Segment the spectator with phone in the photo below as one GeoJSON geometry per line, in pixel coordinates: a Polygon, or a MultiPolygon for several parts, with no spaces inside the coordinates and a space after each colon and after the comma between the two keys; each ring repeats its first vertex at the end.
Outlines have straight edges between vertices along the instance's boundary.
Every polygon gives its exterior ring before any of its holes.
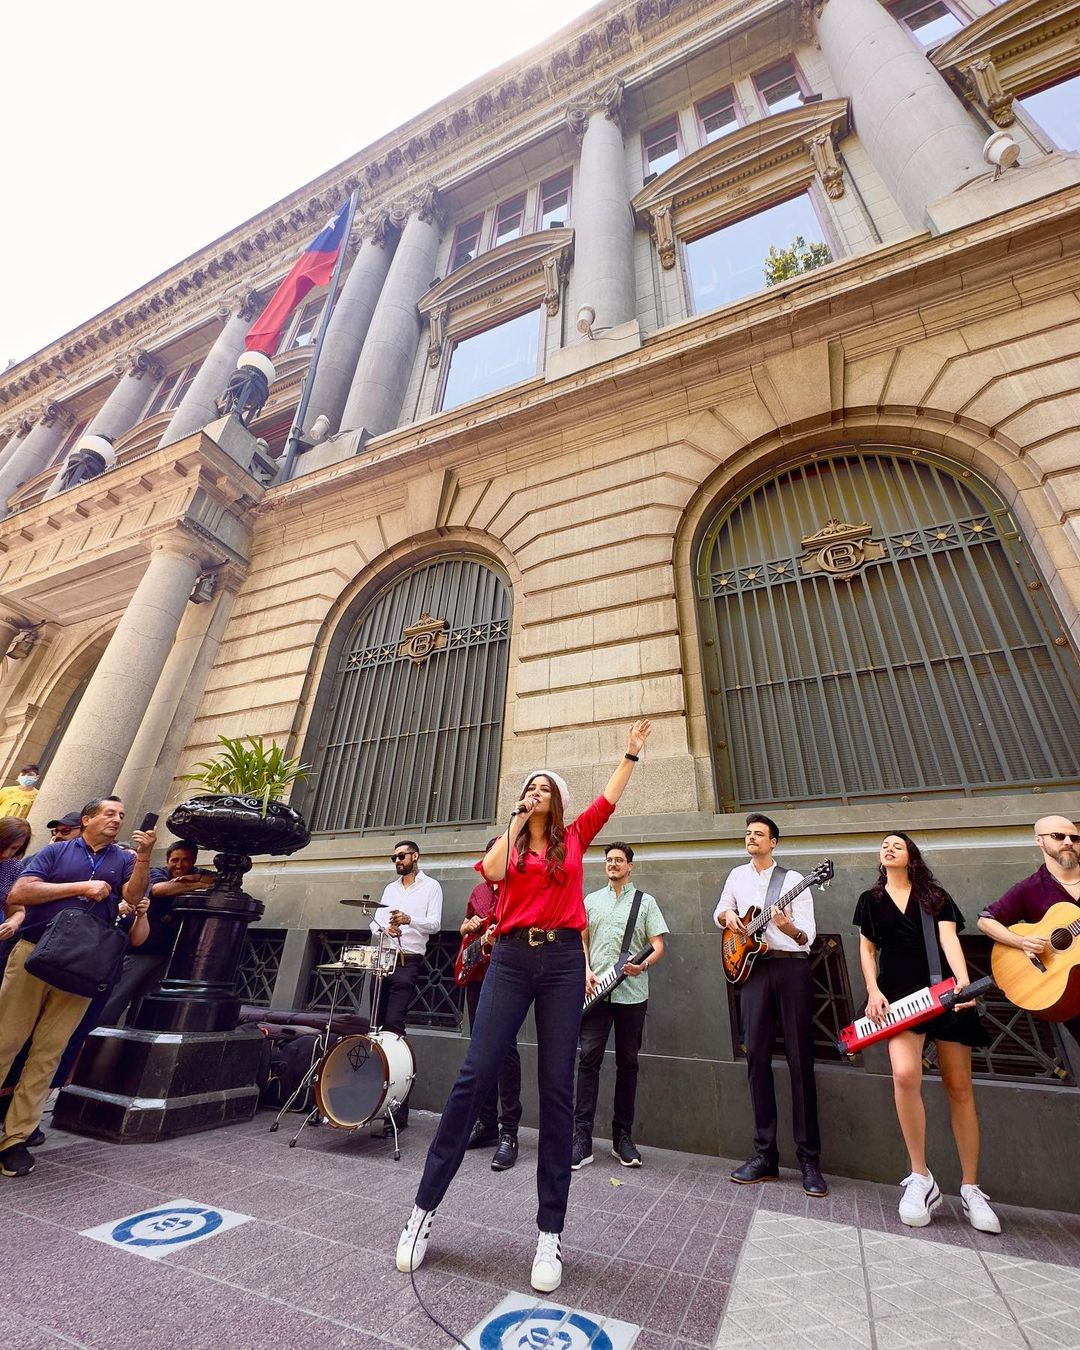
{"type": "Polygon", "coordinates": [[[168,847],[165,866],[150,869],[148,885],[149,913],[149,935],[144,943],[128,952],[124,959],[123,972],[101,1011],[96,1025],[117,1026],[127,1012],[132,1021],[142,999],[165,975],[179,929],[178,923],[171,911],[176,898],[208,889],[215,883],[216,874],[196,868],[197,845],[180,839],[168,847]]]}

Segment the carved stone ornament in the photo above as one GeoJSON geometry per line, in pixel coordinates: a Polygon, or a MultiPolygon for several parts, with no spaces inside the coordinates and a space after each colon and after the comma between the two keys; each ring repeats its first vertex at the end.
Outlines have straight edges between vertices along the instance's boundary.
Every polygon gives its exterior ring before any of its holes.
{"type": "Polygon", "coordinates": [[[556,316],[559,311],[563,285],[568,267],[566,251],[544,257],[543,261],[544,281],[544,303],[546,312],[550,318],[556,316]]]}
{"type": "Polygon", "coordinates": [[[41,405],[37,420],[47,426],[60,425],[63,429],[74,425],[74,415],[62,404],[55,401],[50,401],[41,405]]]}
{"type": "Polygon", "coordinates": [[[428,314],[429,328],[428,363],[430,368],[435,368],[439,364],[444,341],[444,322],[448,307],[444,305],[431,310],[428,314]]]}
{"type": "Polygon", "coordinates": [[[620,125],[622,104],[625,88],[623,80],[615,79],[589,93],[585,98],[575,101],[568,106],[566,113],[567,122],[580,143],[584,136],[590,118],[594,113],[602,112],[606,118],[620,125]]]}
{"type": "Polygon", "coordinates": [[[446,647],[449,623],[446,619],[434,617],[426,613],[422,613],[417,623],[402,628],[403,640],[398,648],[398,656],[407,657],[415,664],[419,665],[436,651],[446,647]]]}
{"type": "Polygon", "coordinates": [[[367,241],[384,248],[389,241],[392,222],[388,208],[381,207],[368,211],[357,221],[353,231],[358,243],[367,241]]]}
{"type": "Polygon", "coordinates": [[[138,379],[149,377],[155,381],[159,381],[164,378],[165,370],[159,359],[153,354],[139,348],[134,348],[126,355],[122,368],[124,373],[138,379]]]}
{"type": "Polygon", "coordinates": [[[235,303],[235,313],[244,321],[253,321],[262,311],[266,303],[266,299],[260,295],[258,291],[250,289],[240,295],[235,303]]]}
{"type": "Polygon", "coordinates": [[[659,260],[663,268],[670,269],[674,267],[676,259],[676,242],[673,228],[671,204],[657,206],[650,214],[652,236],[659,260]]]}
{"type": "Polygon", "coordinates": [[[797,0],[800,22],[800,27],[802,35],[806,41],[815,41],[814,20],[823,10],[826,0],[797,0]]]}
{"type": "Polygon", "coordinates": [[[839,199],[844,195],[845,187],[843,172],[837,156],[836,148],[831,135],[825,131],[810,139],[807,144],[817,174],[828,196],[832,199],[839,199]]]}
{"type": "Polygon", "coordinates": [[[801,560],[801,572],[809,575],[823,570],[839,580],[851,580],[865,563],[878,560],[885,555],[885,546],[870,539],[873,527],[869,523],[851,524],[832,518],[816,533],[801,539],[804,556],[801,560]]]}
{"type": "Polygon", "coordinates": [[[1006,127],[1014,124],[1013,96],[1005,91],[1000,81],[994,61],[989,58],[972,61],[966,72],[968,86],[973,96],[981,102],[997,126],[1006,127]]]}
{"type": "Polygon", "coordinates": [[[441,230],[445,228],[446,214],[441,202],[438,190],[434,183],[426,183],[416,190],[409,199],[409,214],[414,214],[422,221],[433,224],[441,230]]]}

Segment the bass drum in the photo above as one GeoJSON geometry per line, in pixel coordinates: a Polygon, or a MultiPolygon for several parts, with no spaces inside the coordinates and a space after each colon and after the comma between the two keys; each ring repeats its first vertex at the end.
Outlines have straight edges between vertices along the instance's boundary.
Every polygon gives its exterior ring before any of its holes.
{"type": "Polygon", "coordinates": [[[321,1061],[315,1083],[315,1099],[318,1110],[328,1123],[338,1128],[351,1129],[367,1124],[403,1102],[415,1077],[415,1062],[412,1050],[404,1038],[390,1031],[377,1031],[369,1035],[353,1035],[340,1038],[321,1061]]]}

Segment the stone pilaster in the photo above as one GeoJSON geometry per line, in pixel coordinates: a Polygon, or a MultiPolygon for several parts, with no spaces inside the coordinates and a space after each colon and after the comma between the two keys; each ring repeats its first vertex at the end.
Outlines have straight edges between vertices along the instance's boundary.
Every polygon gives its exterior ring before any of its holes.
{"type": "Polygon", "coordinates": [[[224,392],[237,360],[244,350],[245,337],[252,322],[262,310],[264,301],[253,291],[245,294],[224,312],[225,323],[174,413],[159,443],[162,449],[201,429],[218,417],[217,401],[224,392]]]}
{"type": "Polygon", "coordinates": [[[194,581],[205,565],[193,537],[180,528],[153,541],[149,564],[126,607],[60,743],[32,812],[32,828],[43,831],[46,821],[93,798],[112,792],[158,683],[177,634],[194,581]]]}
{"type": "Polygon", "coordinates": [[[91,420],[84,434],[104,436],[114,440],[123,435],[137,424],[155,386],[164,376],[163,368],[155,356],[140,349],[134,349],[117,363],[114,369],[118,381],[102,406],[91,420]]]}
{"type": "Polygon", "coordinates": [[[43,405],[37,412],[33,424],[0,465],[0,516],[8,514],[8,501],[20,486],[43,472],[59,448],[72,425],[72,416],[62,404],[52,401],[43,405]]]}
{"type": "Polygon", "coordinates": [[[913,229],[926,229],[926,207],[988,170],[982,159],[983,133],[938,71],[878,0],[801,0],[805,22],[811,22],[839,93],[851,99],[853,121],[863,145],[913,229]]]}
{"type": "MultiPolygon", "coordinates": [[[[421,324],[416,302],[431,287],[444,220],[435,187],[430,184],[390,210],[390,221],[401,229],[401,236],[372,316],[349,393],[341,423],[341,430],[364,430],[373,436],[392,430],[400,419],[403,398],[420,335],[421,324]]],[[[312,414],[318,413],[313,401],[312,414]]]]}
{"type": "Polygon", "coordinates": [[[634,229],[627,188],[624,149],[619,120],[623,89],[621,80],[600,88],[590,99],[571,105],[566,118],[579,138],[581,146],[573,209],[575,248],[573,291],[576,306],[589,305],[596,311],[595,328],[611,328],[634,320],[636,309],[633,252],[634,229]]]}
{"type": "Polygon", "coordinates": [[[307,417],[308,426],[320,415],[326,415],[332,433],[338,430],[364,342],[368,334],[391,263],[395,233],[385,212],[379,211],[367,216],[359,226],[359,243],[355,259],[345,281],[331,318],[314,381],[307,417]]]}

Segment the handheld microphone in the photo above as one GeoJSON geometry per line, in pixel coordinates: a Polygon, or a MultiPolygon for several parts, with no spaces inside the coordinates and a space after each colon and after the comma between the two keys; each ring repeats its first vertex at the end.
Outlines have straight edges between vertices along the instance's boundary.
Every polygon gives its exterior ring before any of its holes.
{"type": "Polygon", "coordinates": [[[529,812],[529,808],[523,804],[516,807],[512,813],[514,816],[521,815],[527,815],[529,812]]]}

